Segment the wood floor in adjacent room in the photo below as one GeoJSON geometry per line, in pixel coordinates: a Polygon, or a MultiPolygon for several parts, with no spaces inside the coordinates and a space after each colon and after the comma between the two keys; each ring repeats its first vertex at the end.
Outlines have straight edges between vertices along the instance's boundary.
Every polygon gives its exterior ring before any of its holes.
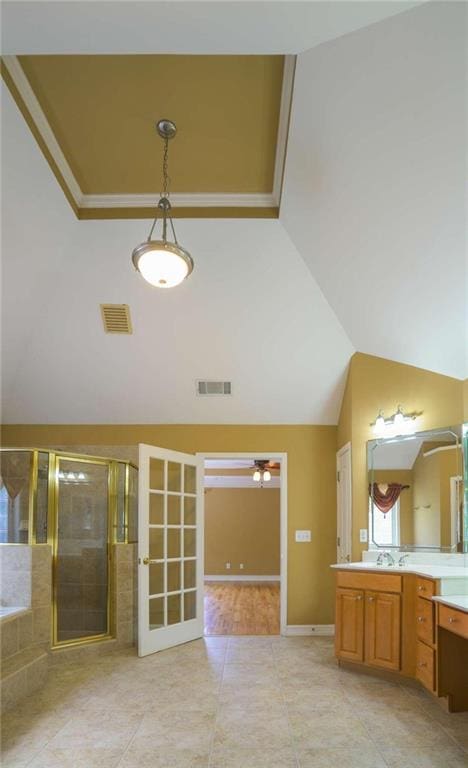
{"type": "Polygon", "coordinates": [[[205,635],[277,635],[280,631],[280,588],[279,583],[271,582],[209,582],[205,584],[205,635]]]}

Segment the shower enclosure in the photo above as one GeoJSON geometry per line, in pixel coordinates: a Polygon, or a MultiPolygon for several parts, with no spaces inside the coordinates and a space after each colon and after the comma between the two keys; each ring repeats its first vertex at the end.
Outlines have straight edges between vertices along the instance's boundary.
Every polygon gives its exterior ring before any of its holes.
{"type": "Polygon", "coordinates": [[[52,549],[52,646],[59,646],[87,642],[111,636],[113,623],[112,610],[112,573],[111,560],[114,543],[134,543],[137,539],[137,498],[138,476],[137,468],[130,461],[41,449],[0,449],[0,543],[19,544],[50,544],[52,549]]]}

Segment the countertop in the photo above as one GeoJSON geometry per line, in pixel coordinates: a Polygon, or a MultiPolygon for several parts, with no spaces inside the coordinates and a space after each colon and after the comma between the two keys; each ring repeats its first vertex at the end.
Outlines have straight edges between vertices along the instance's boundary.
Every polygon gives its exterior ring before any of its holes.
{"type": "Polygon", "coordinates": [[[402,574],[413,574],[434,579],[460,579],[465,580],[468,584],[468,567],[458,566],[454,566],[424,565],[408,563],[402,566],[396,565],[392,566],[360,561],[362,562],[344,563],[331,565],[331,568],[342,570],[356,570],[402,574]]]}
{"type": "Polygon", "coordinates": [[[450,596],[434,596],[432,600],[442,603],[450,607],[455,608],[468,613],[468,595],[454,595],[450,596]]]}

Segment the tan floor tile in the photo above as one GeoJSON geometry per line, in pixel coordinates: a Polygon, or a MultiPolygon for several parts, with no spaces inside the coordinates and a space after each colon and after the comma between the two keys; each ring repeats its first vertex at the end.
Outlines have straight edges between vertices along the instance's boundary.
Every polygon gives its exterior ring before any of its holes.
{"type": "Polygon", "coordinates": [[[259,748],[261,749],[216,746],[211,755],[209,764],[210,768],[297,768],[297,762],[295,757],[294,750],[290,747],[283,747],[279,749],[259,748]]]}
{"type": "Polygon", "coordinates": [[[125,753],[117,767],[120,768],[208,768],[209,762],[209,753],[203,751],[177,748],[145,747],[136,747],[132,744],[125,753]]]}
{"type": "Polygon", "coordinates": [[[335,712],[330,712],[326,710],[317,710],[306,715],[302,714],[289,714],[289,722],[294,744],[301,749],[327,748],[332,749],[370,747],[374,746],[369,737],[367,730],[358,718],[347,715],[339,715],[335,712]]]}
{"type": "Polygon", "coordinates": [[[403,765],[406,768],[467,768],[468,764],[468,754],[457,747],[450,747],[446,746],[440,750],[435,747],[428,747],[420,746],[416,748],[403,748],[382,750],[382,753],[389,768],[401,768],[403,765]]]}
{"type": "Polygon", "coordinates": [[[125,748],[136,731],[141,719],[140,715],[123,712],[111,711],[113,712],[101,712],[83,713],[73,716],[69,722],[65,725],[51,741],[48,746],[52,748],[100,748],[121,749],[125,748]]]}
{"type": "Polygon", "coordinates": [[[115,768],[117,767],[124,751],[102,748],[82,748],[76,749],[52,748],[46,747],[28,764],[28,768],[62,768],[115,768]]]}
{"type": "MultiPolygon", "coordinates": [[[[377,748],[361,746],[360,748],[322,749],[309,749],[298,752],[298,761],[300,768],[337,768],[340,766],[346,766],[346,768],[386,768],[386,763],[376,749],[377,748]]],[[[404,768],[411,768],[408,762],[403,762],[404,768]]]]}
{"type": "Polygon", "coordinates": [[[214,742],[216,746],[245,748],[249,747],[270,749],[274,747],[282,747],[291,746],[291,736],[287,721],[283,715],[275,716],[257,709],[249,710],[248,717],[240,710],[221,710],[216,722],[214,742]]]}

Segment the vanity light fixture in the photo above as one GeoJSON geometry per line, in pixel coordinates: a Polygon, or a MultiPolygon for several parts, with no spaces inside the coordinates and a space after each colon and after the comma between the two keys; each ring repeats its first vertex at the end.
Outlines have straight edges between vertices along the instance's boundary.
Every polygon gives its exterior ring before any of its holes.
{"type": "Polygon", "coordinates": [[[156,126],[157,132],[164,142],[164,150],[162,171],[163,179],[163,192],[158,202],[156,214],[147,240],[139,245],[133,250],[132,259],[135,268],[147,282],[156,287],[163,288],[170,288],[179,284],[193,272],[194,263],[191,254],[178,244],[171,214],[168,167],[168,141],[176,136],[177,128],[173,121],[166,119],[161,119],[156,126]],[[153,233],[159,214],[162,218],[162,240],[152,240],[153,233]],[[167,230],[168,222],[172,231],[173,241],[167,239],[167,230]]]}
{"type": "Polygon", "coordinates": [[[398,405],[397,410],[390,418],[386,419],[380,410],[374,423],[371,424],[376,435],[383,438],[414,434],[416,430],[416,420],[423,412],[414,412],[405,414],[401,405],[398,405]]]}

